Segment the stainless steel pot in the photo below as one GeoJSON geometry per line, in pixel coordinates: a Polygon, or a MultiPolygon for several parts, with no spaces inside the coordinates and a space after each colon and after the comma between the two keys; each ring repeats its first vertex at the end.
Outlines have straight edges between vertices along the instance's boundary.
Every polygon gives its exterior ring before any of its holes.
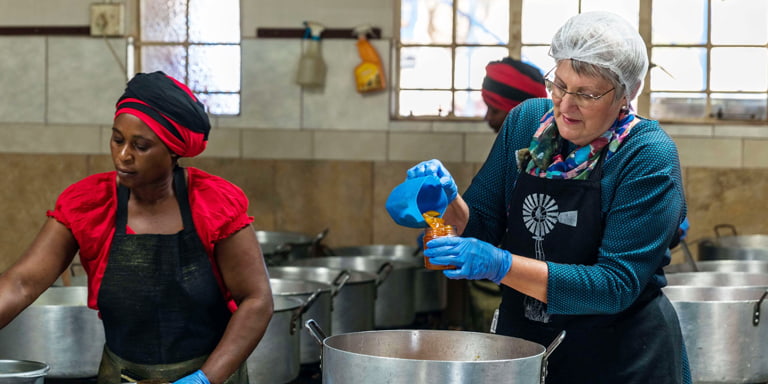
{"type": "MultiPolygon", "coordinates": [[[[303,281],[287,279],[269,278],[273,296],[284,297],[293,297],[305,301],[309,300],[313,294],[317,296],[311,306],[305,311],[306,318],[316,319],[322,326],[332,328],[331,314],[332,310],[332,299],[331,294],[332,288],[329,284],[313,281],[303,281]]],[[[314,341],[311,336],[302,331],[300,334],[300,360],[301,364],[310,364],[319,362],[321,350],[314,341]]]]}
{"type": "Polygon", "coordinates": [[[304,325],[323,347],[322,376],[324,384],[344,384],[359,383],[363,377],[367,384],[390,383],[492,383],[542,384],[546,375],[546,362],[548,357],[565,336],[565,331],[546,349],[541,345],[522,339],[487,333],[438,330],[394,330],[359,332],[326,337],[313,320],[308,320],[304,325]]]}
{"type": "Polygon", "coordinates": [[[87,308],[87,287],[51,287],[4,328],[0,330],[0,358],[9,359],[17,359],[46,362],[50,368],[47,376],[51,378],[75,378],[92,377],[97,375],[105,340],[103,326],[95,310],[87,308]]]}
{"type": "Polygon", "coordinates": [[[706,261],[700,261],[696,262],[692,265],[688,263],[672,264],[664,267],[664,272],[668,274],[686,272],[737,272],[764,273],[768,274],[768,260],[710,260],[706,261]]]}
{"type": "Polygon", "coordinates": [[[295,379],[299,376],[301,364],[300,357],[300,338],[302,322],[302,314],[313,304],[314,298],[310,298],[305,302],[295,297],[289,297],[273,296],[274,312],[267,329],[259,344],[246,361],[248,371],[249,381],[255,383],[288,383],[295,379]]]}
{"type": "Polygon", "coordinates": [[[683,273],[674,273],[666,275],[667,281],[669,286],[689,286],[712,287],[724,286],[733,287],[741,286],[750,287],[759,287],[768,288],[768,274],[743,272],[685,272],[683,273]]]}
{"type": "Polygon", "coordinates": [[[377,297],[375,305],[375,318],[374,323],[376,328],[397,328],[411,325],[415,319],[414,294],[416,269],[411,263],[393,260],[389,258],[369,256],[330,256],[296,260],[292,265],[311,266],[319,266],[338,269],[354,270],[372,273],[378,275],[377,286],[377,297]]]}
{"type": "Polygon", "coordinates": [[[366,246],[355,246],[334,248],[330,251],[335,255],[342,256],[371,256],[391,258],[398,261],[405,261],[417,266],[415,286],[415,313],[426,313],[444,310],[447,306],[447,279],[441,271],[424,269],[423,255],[416,247],[404,245],[368,245],[366,246]]]}
{"type": "Polygon", "coordinates": [[[377,285],[376,284],[377,276],[372,273],[360,271],[311,266],[275,266],[268,269],[270,276],[275,278],[290,279],[306,281],[317,281],[332,285],[333,305],[331,327],[333,334],[373,330],[375,325],[375,305],[377,285]]]}
{"type": "Polygon", "coordinates": [[[323,253],[324,246],[321,243],[327,234],[328,228],[314,237],[306,234],[294,232],[260,231],[256,231],[257,240],[259,241],[265,260],[268,265],[282,265],[294,260],[317,256],[323,253]]]}
{"type": "Polygon", "coordinates": [[[676,308],[689,358],[693,382],[701,384],[708,383],[768,383],[768,319],[765,315],[768,310],[768,304],[764,303],[768,292],[765,288],[745,287],[707,287],[674,286],[661,289],[676,308]]]}
{"type": "Polygon", "coordinates": [[[0,383],[7,384],[44,384],[44,379],[50,368],[48,364],[41,362],[25,360],[0,360],[0,383]]]}
{"type": "Polygon", "coordinates": [[[768,261],[768,235],[738,235],[733,225],[721,224],[714,227],[716,236],[712,238],[706,238],[699,242],[698,251],[700,260],[763,260],[768,261]],[[725,236],[721,235],[722,229],[729,229],[732,234],[725,236]]]}

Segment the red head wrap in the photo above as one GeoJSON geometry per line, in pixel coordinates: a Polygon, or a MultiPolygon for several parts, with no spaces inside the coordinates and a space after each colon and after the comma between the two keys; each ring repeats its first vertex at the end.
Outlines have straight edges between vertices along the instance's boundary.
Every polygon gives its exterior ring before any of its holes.
{"type": "Polygon", "coordinates": [[[502,60],[489,63],[486,67],[486,76],[483,82],[481,93],[484,101],[490,106],[503,111],[509,111],[526,99],[547,96],[543,76],[536,67],[508,57],[502,60]]]}
{"type": "Polygon", "coordinates": [[[148,74],[140,73],[128,82],[125,92],[117,103],[115,118],[120,114],[125,113],[134,115],[144,122],[168,147],[174,153],[183,157],[193,157],[203,152],[205,148],[210,130],[210,122],[203,106],[188,87],[175,79],[162,72],[158,71],[148,74]]]}

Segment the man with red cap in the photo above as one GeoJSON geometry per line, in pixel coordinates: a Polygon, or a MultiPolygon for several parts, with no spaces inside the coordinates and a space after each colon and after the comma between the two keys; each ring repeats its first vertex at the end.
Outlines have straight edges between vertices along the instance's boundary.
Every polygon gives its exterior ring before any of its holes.
{"type": "Polygon", "coordinates": [[[498,133],[509,111],[523,101],[530,98],[547,97],[543,76],[536,67],[510,57],[507,57],[499,61],[492,61],[486,67],[486,75],[483,82],[481,93],[484,101],[488,108],[485,119],[494,132],[498,133]]]}
{"type": "Polygon", "coordinates": [[[188,87],[162,72],[137,74],[128,84],[116,107],[110,143],[114,171],[91,175],[71,185],[60,194],[44,225],[31,245],[18,261],[0,276],[0,327],[4,326],[29,305],[64,272],[77,253],[88,277],[88,307],[97,310],[103,322],[106,340],[97,379],[98,384],[155,380],[185,384],[248,384],[246,360],[265,333],[273,312],[272,294],[264,260],[247,211],[249,201],[242,190],[228,181],[195,168],[179,166],[178,158],[198,156],[205,149],[211,125],[203,106],[188,87]]]}

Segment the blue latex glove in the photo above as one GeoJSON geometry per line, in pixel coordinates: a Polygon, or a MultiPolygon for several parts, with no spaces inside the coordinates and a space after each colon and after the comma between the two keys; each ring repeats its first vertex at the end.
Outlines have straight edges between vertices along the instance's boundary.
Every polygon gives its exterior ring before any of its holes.
{"type": "Polygon", "coordinates": [[[686,238],[689,228],[689,222],[687,217],[686,217],[679,227],[680,236],[680,240],[682,240],[686,238]]]}
{"type": "Polygon", "coordinates": [[[202,370],[198,370],[193,373],[174,382],[173,384],[210,384],[208,379],[202,370]]]}
{"type": "Polygon", "coordinates": [[[449,203],[453,201],[458,194],[457,185],[449,172],[438,159],[431,159],[433,160],[424,161],[407,170],[407,178],[410,179],[431,175],[438,177],[449,203]]]}
{"type": "Polygon", "coordinates": [[[452,237],[439,237],[428,242],[424,255],[430,258],[431,263],[439,265],[454,265],[460,269],[444,270],[445,277],[455,279],[464,278],[474,280],[487,279],[499,284],[509,270],[512,264],[512,253],[474,238],[452,237]]]}

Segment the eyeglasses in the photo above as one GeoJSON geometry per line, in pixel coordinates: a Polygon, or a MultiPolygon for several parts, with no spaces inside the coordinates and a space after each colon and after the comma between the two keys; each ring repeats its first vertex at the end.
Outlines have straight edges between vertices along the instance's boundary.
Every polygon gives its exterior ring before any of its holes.
{"type": "Polygon", "coordinates": [[[566,94],[571,95],[574,102],[580,107],[589,107],[595,105],[602,97],[615,90],[615,87],[599,95],[588,94],[581,92],[570,92],[565,88],[557,84],[553,81],[545,78],[545,84],[547,89],[551,94],[553,99],[560,99],[564,98],[566,94]]]}

